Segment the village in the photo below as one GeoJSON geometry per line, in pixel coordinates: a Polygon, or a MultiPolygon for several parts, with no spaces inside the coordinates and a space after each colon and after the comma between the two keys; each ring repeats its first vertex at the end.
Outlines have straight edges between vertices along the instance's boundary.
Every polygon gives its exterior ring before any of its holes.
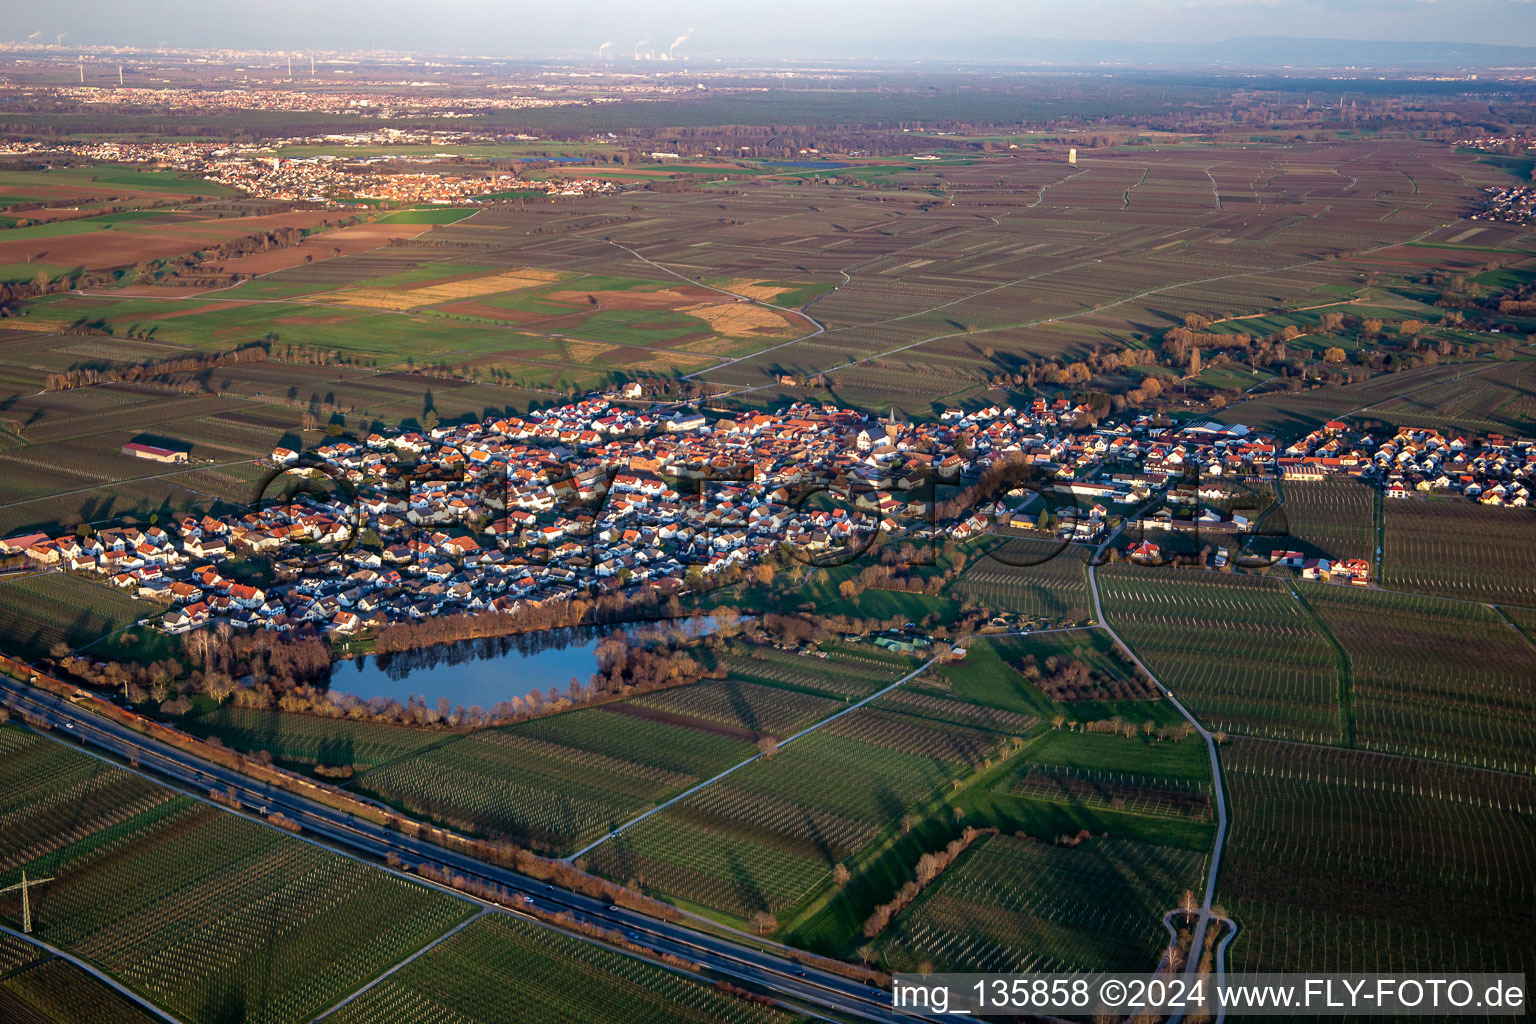
{"type": "MultiPolygon", "coordinates": [[[[1174,426],[1147,418],[1094,425],[1087,407],[1038,399],[1029,407],[945,411],[935,423],[907,422],[814,403],[733,415],[625,404],[623,391],[513,417],[331,441],[305,454],[281,446],[271,453],[273,479],[255,508],[235,516],[188,515],[175,524],[88,529],[57,536],[41,533],[0,540],[0,552],[40,569],[89,574],[164,606],[160,628],[175,634],[212,623],[285,632],[306,626],[340,638],[383,625],[463,612],[504,611],[602,594],[663,600],[790,554],[807,566],[842,564],[898,541],[940,537],[961,541],[992,532],[1090,544],[1124,540],[1128,560],[1162,565],[1170,537],[1189,532],[1231,539],[1208,552],[1216,569],[1241,552],[1259,516],[1233,510],[1244,484],[1346,476],[1371,481],[1391,500],[1451,494],[1489,505],[1527,506],[1536,470],[1536,441],[1492,436],[1477,441],[1419,428],[1376,437],[1334,420],[1286,447],[1245,427],[1209,421],[1174,426]],[[1040,483],[966,501],[978,479],[1003,465],[1025,467],[1040,483]]],[[[1357,558],[1336,562],[1268,548],[1250,553],[1311,579],[1368,585],[1371,565],[1357,558]]],[[[132,444],[123,452],[157,462],[184,462],[184,452],[132,444]]]]}
{"type": "MultiPolygon", "coordinates": [[[[438,163],[438,157],[415,157],[407,169],[384,157],[339,157],[328,154],[300,157],[280,156],[282,146],[304,144],[312,140],[289,138],[258,149],[242,149],[223,144],[177,141],[145,142],[91,141],[87,142],[13,141],[0,144],[0,158],[45,158],[62,156],[94,162],[131,164],[182,171],[234,189],[253,199],[311,203],[340,208],[371,205],[375,202],[474,205],[511,193],[521,196],[575,197],[610,194],[620,191],[618,183],[600,178],[565,175],[540,180],[525,178],[514,172],[470,171],[444,164],[442,172],[418,167],[438,163]]],[[[452,139],[434,138],[429,144],[454,144],[452,139]]],[[[349,146],[354,136],[343,136],[349,146]]]]}
{"type": "Polygon", "coordinates": [[[593,178],[560,177],[547,180],[529,180],[508,172],[460,173],[391,169],[387,160],[344,161],[325,155],[305,158],[265,157],[232,155],[210,158],[200,170],[205,178],[236,189],[254,198],[310,202],[346,206],[353,200],[382,200],[387,202],[472,205],[504,193],[566,197],[609,194],[621,190],[615,182],[593,178]]]}
{"type": "Polygon", "coordinates": [[[1490,186],[1484,189],[1485,198],[1478,208],[1467,216],[1469,220],[1498,221],[1519,224],[1524,224],[1536,219],[1536,186],[1524,185],[1509,186],[1490,186]]]}

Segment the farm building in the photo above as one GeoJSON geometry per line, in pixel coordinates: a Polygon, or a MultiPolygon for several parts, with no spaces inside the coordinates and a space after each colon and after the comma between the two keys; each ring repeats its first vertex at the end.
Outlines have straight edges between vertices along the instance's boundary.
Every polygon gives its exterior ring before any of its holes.
{"type": "Polygon", "coordinates": [[[189,460],[186,452],[169,449],[138,443],[130,443],[122,446],[121,453],[139,458],[168,463],[185,463],[189,460]]]}

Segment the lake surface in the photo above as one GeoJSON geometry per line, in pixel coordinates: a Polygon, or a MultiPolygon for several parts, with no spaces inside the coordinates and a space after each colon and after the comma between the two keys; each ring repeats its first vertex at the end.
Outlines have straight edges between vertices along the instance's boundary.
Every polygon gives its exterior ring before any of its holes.
{"type": "Polygon", "coordinates": [[[496,703],[527,695],[533,688],[546,692],[553,686],[564,693],[573,677],[585,685],[597,667],[597,648],[601,639],[620,629],[629,632],[658,627],[678,627],[694,636],[708,634],[714,627],[709,619],[567,628],[501,637],[479,638],[391,654],[363,656],[334,663],[329,684],[333,691],[350,693],[366,700],[378,697],[394,699],[404,705],[411,696],[421,696],[430,707],[445,697],[453,706],[492,708],[496,703]]]}

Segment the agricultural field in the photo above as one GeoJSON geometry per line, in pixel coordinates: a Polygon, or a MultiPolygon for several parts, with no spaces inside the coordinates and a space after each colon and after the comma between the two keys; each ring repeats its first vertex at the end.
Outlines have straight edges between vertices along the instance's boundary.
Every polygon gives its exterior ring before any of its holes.
{"type": "Polygon", "coordinates": [[[844,651],[835,657],[823,659],[764,646],[739,646],[720,657],[719,664],[728,670],[732,678],[763,683],[845,701],[861,699],[890,683],[916,665],[891,656],[871,651],[844,651]]]}
{"type": "MultiPolygon", "coordinates": [[[[1310,146],[1307,154],[1261,145],[1210,152],[1097,150],[1075,167],[1029,159],[958,160],[914,170],[897,163],[847,169],[848,180],[926,182],[936,191],[893,191],[870,203],[866,187],[825,186],[810,203],[801,180],[816,168],[755,176],[751,190],[637,191],[621,200],[493,206],[448,222],[463,210],[398,211],[380,222],[314,232],[299,245],[227,260],[214,271],[260,275],[214,295],[147,283],[28,300],[15,321],[39,333],[0,339],[0,469],[16,482],[16,494],[0,510],[0,532],[248,501],[253,460],[276,444],[302,445],[301,417],[313,409],[355,431],[377,422],[418,424],[430,401],[440,419],[518,408],[644,375],[682,376],[756,404],[815,394],[873,410],[895,408],[926,417],[949,405],[979,402],[997,371],[1017,371],[1025,362],[1129,345],[1197,310],[1242,330],[1267,326],[1278,310],[1334,306],[1353,312],[1414,303],[1379,287],[1360,299],[1357,278],[1469,267],[1492,252],[1517,257],[1531,248],[1527,237],[1495,225],[1478,228],[1476,252],[1449,241],[1465,228],[1444,228],[1469,185],[1499,173],[1408,140],[1310,146]],[[229,349],[258,341],[273,348],[269,363],[226,367],[173,382],[199,394],[125,397],[114,385],[38,396],[47,373],[229,349]],[[146,472],[116,450],[142,430],[190,447],[195,461],[185,476],[146,472]],[[1255,201],[1221,207],[1228,188],[1255,201]],[[1412,180],[1398,168],[1423,163],[1412,180]]],[[[1294,426],[1364,408],[1464,371],[1442,364],[1341,388],[1255,398],[1228,412],[1257,426],[1294,426]]],[[[197,234],[200,215],[224,232],[291,215],[239,216],[239,203],[209,204],[203,213],[144,208],[137,198],[83,234],[84,222],[60,222],[76,233],[9,243],[68,245],[197,234]]],[[[173,204],[188,182],[174,177],[90,169],[48,172],[54,187],[133,191],[173,204]]],[[[980,567],[954,593],[1053,617],[1076,607],[980,567]]],[[[886,617],[952,616],[958,602],[878,590],[843,603],[831,583],[834,607],[886,617]]],[[[70,266],[40,249],[16,258],[16,267],[70,266]]],[[[1513,388],[1506,366],[1474,378],[1513,388]]]]}
{"type": "Polygon", "coordinates": [[[0,279],[31,282],[40,272],[52,278],[94,271],[134,268],[124,279],[134,291],[176,297],[189,289],[155,285],[153,275],[139,275],[138,268],[244,237],[289,227],[305,230],[307,236],[296,245],[263,248],[249,254],[202,264],[200,274],[262,275],[316,261],[365,252],[468,215],[474,211],[436,209],[388,214],[375,222],[335,228],[336,213],[291,208],[291,204],[239,199],[223,202],[200,201],[240,195],[215,182],[174,174],[98,165],[81,168],[54,168],[43,171],[0,171],[0,207],[19,203],[68,201],[70,206],[17,211],[0,221],[0,279]]]}
{"type": "MultiPolygon", "coordinates": [[[[1210,155],[1169,150],[1093,153],[1076,167],[1023,160],[961,161],[942,168],[950,203],[934,205],[925,192],[891,192],[884,203],[863,202],[860,189],[822,189],[812,207],[793,178],[764,177],[749,191],[634,192],[607,217],[592,218],[585,203],[492,207],[451,223],[366,226],[432,228],[417,238],[293,266],[218,296],[223,301],[285,296],[327,310],[389,309],[373,281],[397,270],[451,263],[493,269],[478,282],[473,271],[457,280],[463,295],[412,295],[413,321],[445,320],[480,356],[473,364],[531,381],[560,363],[572,368],[545,381],[599,380],[604,370],[673,368],[730,389],[776,389],[780,377],[831,373],[830,394],[848,403],[924,413],[983,391],[988,373],[1031,359],[1085,353],[1098,343],[1131,344],[1131,325],[1167,326],[1194,309],[1220,319],[1300,306],[1355,308],[1337,294],[1365,272],[1403,273],[1472,264],[1479,255],[1449,244],[1435,229],[1453,213],[1468,170],[1425,158],[1419,142],[1383,141],[1309,147],[1307,155],[1262,145],[1210,155]],[[554,286],[489,290],[497,273],[531,270],[560,276],[554,286]],[[1223,210],[1212,191],[1213,179],[1259,201],[1223,210]],[[517,330],[557,334],[568,342],[520,351],[517,330]],[[824,330],[783,309],[807,305],[824,330]],[[1418,181],[1398,172],[1405,161],[1423,165],[1418,181]],[[648,281],[645,287],[605,287],[607,279],[648,281]],[[492,349],[484,328],[500,326],[503,343],[492,349]]],[[[399,340],[368,350],[340,321],[277,332],[315,346],[433,358],[399,340]]],[[[1522,255],[1531,248],[1518,233],[1491,226],[1480,229],[1480,248],[1522,255]]],[[[199,313],[182,323],[161,320],[159,336],[194,336],[199,313]]],[[[136,320],[104,307],[90,311],[118,334],[136,320]]],[[[1349,409],[1387,398],[1362,387],[1349,409]]],[[[46,314],[56,323],[71,321],[71,302],[46,314]]],[[[855,168],[848,176],[888,175],[890,168],[855,168]]],[[[433,210],[419,214],[438,221],[463,211],[433,210]]]]}
{"type": "Polygon", "coordinates": [[[693,684],[635,698],[620,705],[625,713],[664,721],[693,724],[704,722],[713,724],[720,733],[754,741],[764,738],[783,739],[843,707],[838,701],[784,688],[734,680],[693,684]]]}
{"type": "Polygon", "coordinates": [[[1011,538],[973,561],[952,587],[954,595],[975,600],[989,610],[1014,613],[1028,618],[1075,622],[1087,619],[1092,611],[1084,570],[1089,553],[1084,548],[1022,538],[1011,538]]]}
{"type": "MultiPolygon", "coordinates": [[[[0,1018],[12,1024],[97,1024],[108,1021],[118,1024],[157,1024],[161,1019],[62,958],[54,957],[37,947],[27,947],[26,960],[13,964],[7,963],[7,974],[0,982],[0,1018]]],[[[12,940],[19,946],[25,946],[20,940],[12,940]]]]}
{"type": "Polygon", "coordinates": [[[1460,600],[1503,603],[1536,607],[1536,510],[1486,506],[1461,498],[1384,500],[1385,527],[1381,581],[1384,586],[1460,600]]]}
{"type": "Polygon", "coordinates": [[[503,1024],[508,1021],[527,1020],[564,1024],[798,1024],[802,1017],[728,996],[701,982],[567,934],[510,917],[485,915],[328,1017],[329,1024],[394,1024],[405,1021],[452,1021],[456,1024],[503,1024]]]}
{"type": "Polygon", "coordinates": [[[1386,417],[1362,412],[1383,402],[1396,400],[1465,375],[1476,365],[1442,363],[1379,376],[1360,383],[1298,391],[1269,391],[1221,410],[1215,417],[1226,423],[1238,423],[1273,432],[1283,441],[1292,440],[1320,427],[1329,420],[1356,417],[1376,421],[1386,417]]]}
{"type": "Polygon", "coordinates": [[[683,716],[652,715],[645,709],[614,705],[580,710],[463,737],[391,763],[356,780],[352,785],[361,791],[456,828],[493,838],[508,839],[541,851],[564,853],[668,797],[751,755],[753,746],[741,735],[724,734],[705,718],[696,727],[677,723],[683,716]]]}
{"type": "Polygon", "coordinates": [[[1267,561],[1272,550],[1299,550],[1309,558],[1322,557],[1332,560],[1361,559],[1374,563],[1377,545],[1376,516],[1379,494],[1375,487],[1354,479],[1339,478],[1320,481],[1285,481],[1280,484],[1283,500],[1278,513],[1273,512],[1263,522],[1263,532],[1252,544],[1252,553],[1267,561]]]}
{"type": "Polygon", "coordinates": [[[1056,701],[1044,692],[1041,679],[1030,679],[1023,672],[1030,659],[1046,675],[1052,674],[1051,663],[1082,662],[1100,682],[1134,686],[1128,666],[1115,656],[1112,642],[1099,630],[1083,629],[1027,635],[984,635],[967,640],[965,660],[936,667],[930,677],[962,700],[1046,719],[1060,713],[1074,721],[1108,717],[1124,712],[1129,716],[1157,702],[1138,699],[1056,701]]]}
{"type": "Polygon", "coordinates": [[[69,273],[100,271],[169,259],[255,235],[286,228],[319,229],[335,215],[316,210],[241,216],[212,216],[190,211],[168,211],[163,215],[136,217],[94,217],[0,230],[0,264],[38,263],[70,268],[69,273]]]}
{"type": "Polygon", "coordinates": [[[6,652],[34,659],[48,655],[56,643],[73,650],[100,640],[140,619],[154,615],[163,607],[152,602],[136,600],[121,590],[61,573],[46,573],[12,578],[0,578],[0,634],[6,638],[6,652]]]}
{"type": "Polygon", "coordinates": [[[1344,736],[1338,655],[1288,585],[1279,581],[1256,577],[1116,565],[1098,570],[1105,617],[1155,674],[1213,730],[1316,742],[1339,742],[1344,736]]]}
{"type": "Polygon", "coordinates": [[[350,766],[361,771],[407,756],[424,747],[458,738],[453,733],[226,705],[178,723],[181,729],[199,737],[214,738],[230,748],[252,753],[267,752],[281,765],[298,768],[350,766]]]}
{"type": "MultiPolygon", "coordinates": [[[[167,790],[141,777],[16,728],[0,729],[0,815],[6,826],[0,839],[0,884],[12,884],[25,869],[31,877],[53,877],[32,904],[37,937],[97,964],[143,996],[184,1019],[219,1019],[236,1010],[246,1022],[303,1023],[473,912],[468,903],[167,790]]],[[[8,902],[0,911],[14,927],[19,908],[8,902]]]]}
{"type": "Polygon", "coordinates": [[[1169,941],[1161,916],[1177,906],[1181,892],[1201,885],[1206,857],[1196,852],[1116,839],[1088,839],[1069,847],[1005,834],[983,838],[897,918],[878,945],[893,970],[1036,971],[1151,970],[1169,941]]]}
{"type": "MultiPolygon", "coordinates": [[[[87,330],[179,348],[221,350],[256,341],[345,354],[350,361],[380,368],[448,364],[473,380],[569,387],[611,383],[633,372],[682,373],[704,369],[718,361],[805,332],[812,325],[798,314],[715,288],[640,277],[444,260],[397,245],[307,264],[267,268],[274,258],[266,252],[227,261],[227,271],[261,273],[261,279],[201,296],[167,288],[52,295],[29,302],[22,318],[31,330],[58,332],[87,330]]],[[[373,223],[335,231],[337,243],[363,239],[382,245],[391,226],[373,223]]],[[[782,289],[742,283],[749,294],[792,294],[802,286],[786,281],[782,289]]]]}
{"type": "Polygon", "coordinates": [[[915,713],[915,709],[878,709],[871,706],[838,719],[640,823],[584,855],[589,867],[617,880],[632,881],[654,892],[743,919],[761,910],[778,915],[804,900],[829,879],[834,865],[855,855],[915,806],[948,785],[977,770],[1003,746],[1007,734],[915,713]]]}
{"type": "Polygon", "coordinates": [[[1395,424],[1434,428],[1451,435],[1462,432],[1479,434],[1498,433],[1517,436],[1529,436],[1536,431],[1536,362],[1522,359],[1487,367],[1477,367],[1439,384],[1370,406],[1362,415],[1395,424]]]}
{"type": "Polygon", "coordinates": [[[1536,896],[1530,866],[1536,858],[1536,790],[1529,775],[1508,775],[1389,755],[1243,738],[1227,744],[1222,758],[1233,808],[1232,831],[1219,879],[1218,899],[1241,926],[1228,954],[1229,971],[1453,971],[1474,963],[1480,970],[1530,972],[1536,963],[1536,945],[1526,924],[1536,896]]]}
{"type": "Polygon", "coordinates": [[[1536,697],[1527,684],[1536,650],[1500,613],[1479,604],[1407,594],[1323,585],[1306,585],[1301,593],[1348,657],[1355,733],[1360,747],[1523,773],[1536,766],[1536,697]]]}

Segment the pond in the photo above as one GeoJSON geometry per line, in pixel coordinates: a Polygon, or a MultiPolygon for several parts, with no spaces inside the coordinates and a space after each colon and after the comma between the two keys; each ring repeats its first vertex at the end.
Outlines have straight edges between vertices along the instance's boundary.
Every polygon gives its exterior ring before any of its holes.
{"type": "Polygon", "coordinates": [[[715,628],[711,619],[701,618],[673,622],[564,628],[499,637],[478,638],[402,652],[363,656],[334,663],[329,684],[333,691],[350,693],[363,699],[386,698],[405,704],[411,696],[421,696],[430,707],[445,697],[452,706],[491,708],[498,703],[527,695],[533,688],[547,692],[552,686],[565,693],[573,677],[585,685],[597,667],[597,647],[602,638],[622,628],[627,634],[660,626],[681,628],[690,636],[704,636],[715,628]]]}

